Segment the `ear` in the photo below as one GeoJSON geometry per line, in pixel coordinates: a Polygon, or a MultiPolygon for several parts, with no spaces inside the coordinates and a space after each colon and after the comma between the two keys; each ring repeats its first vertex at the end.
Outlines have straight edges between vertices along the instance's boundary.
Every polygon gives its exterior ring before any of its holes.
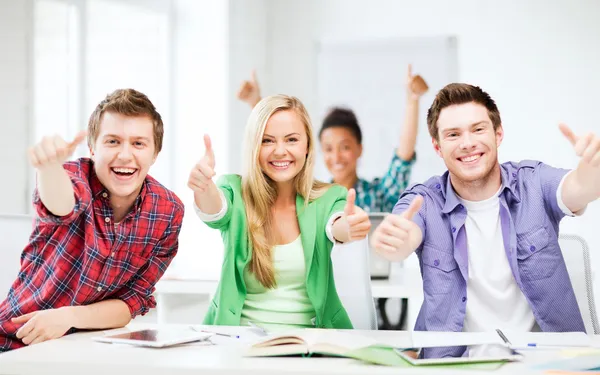
{"type": "Polygon", "coordinates": [[[495,131],[496,142],[496,146],[499,147],[502,142],[504,134],[502,124],[500,124],[495,131]]]}
{"type": "Polygon", "coordinates": [[[440,147],[439,142],[439,141],[432,137],[432,145],[434,149],[434,150],[438,156],[443,158],[440,147]]]}
{"type": "Polygon", "coordinates": [[[358,152],[358,157],[359,159],[362,155],[363,151],[363,147],[362,142],[360,145],[359,143],[358,152]]]}
{"type": "Polygon", "coordinates": [[[94,151],[92,147],[89,147],[90,157],[93,161],[94,159],[94,155],[95,157],[94,151]]]}

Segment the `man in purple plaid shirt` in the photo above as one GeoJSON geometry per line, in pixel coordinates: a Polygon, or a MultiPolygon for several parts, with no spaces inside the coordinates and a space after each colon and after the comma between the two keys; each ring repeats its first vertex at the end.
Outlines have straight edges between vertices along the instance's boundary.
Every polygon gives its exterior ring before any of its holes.
{"type": "MultiPolygon", "coordinates": [[[[380,254],[393,261],[401,261],[413,252],[417,253],[423,278],[424,300],[414,330],[437,331],[489,331],[498,328],[525,332],[538,330],[551,332],[586,331],[558,242],[559,223],[563,217],[582,214],[588,203],[600,198],[600,138],[594,134],[578,137],[563,123],[559,128],[581,158],[577,168],[572,171],[552,167],[537,161],[498,163],[497,150],[504,136],[498,108],[490,96],[478,87],[455,83],[446,86],[437,95],[428,112],[428,126],[435,150],[444,160],[448,171],[421,184],[415,184],[403,193],[393,211],[375,231],[371,244],[380,254]]],[[[422,353],[423,357],[459,356],[464,354],[464,347],[430,349],[422,353]]]]}

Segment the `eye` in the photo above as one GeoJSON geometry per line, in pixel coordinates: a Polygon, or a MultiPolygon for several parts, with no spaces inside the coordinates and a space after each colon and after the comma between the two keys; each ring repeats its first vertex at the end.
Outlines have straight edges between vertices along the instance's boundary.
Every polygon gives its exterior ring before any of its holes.
{"type": "Polygon", "coordinates": [[[266,138],[262,140],[263,145],[264,144],[267,143],[272,143],[272,140],[270,139],[266,139],[266,138]]]}
{"type": "Polygon", "coordinates": [[[476,132],[481,132],[485,130],[486,129],[482,127],[478,127],[477,129],[476,127],[476,132]]]}
{"type": "Polygon", "coordinates": [[[298,142],[298,138],[292,137],[290,138],[288,138],[288,142],[298,142]]]}
{"type": "Polygon", "coordinates": [[[137,141],[135,143],[134,141],[134,146],[139,147],[143,147],[146,145],[143,142],[137,141]]]}
{"type": "Polygon", "coordinates": [[[115,139],[109,139],[105,141],[105,143],[110,145],[114,145],[118,144],[118,141],[115,139]]]}
{"type": "Polygon", "coordinates": [[[448,138],[452,138],[458,136],[458,133],[454,133],[455,132],[451,133],[448,133],[447,136],[448,138]]]}

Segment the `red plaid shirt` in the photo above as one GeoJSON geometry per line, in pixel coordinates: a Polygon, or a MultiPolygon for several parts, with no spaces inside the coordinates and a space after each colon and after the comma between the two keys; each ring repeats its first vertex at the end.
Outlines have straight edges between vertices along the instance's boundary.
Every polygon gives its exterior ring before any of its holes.
{"type": "Polygon", "coordinates": [[[119,224],[115,225],[107,191],[97,178],[91,160],[86,157],[64,165],[73,183],[76,201],[74,211],[65,217],[54,216],[43,205],[36,191],[34,198],[34,205],[37,213],[33,232],[21,258],[21,269],[9,292],[7,299],[0,304],[0,352],[24,346],[15,336],[20,325],[12,324],[11,318],[34,311],[68,306],[85,305],[109,299],[120,299],[128,305],[132,317],[144,313],[157,305],[152,295],[155,284],[163,274],[177,252],[178,246],[178,237],[184,213],[184,206],[177,196],[151,177],[147,177],[132,209],[119,224]]]}

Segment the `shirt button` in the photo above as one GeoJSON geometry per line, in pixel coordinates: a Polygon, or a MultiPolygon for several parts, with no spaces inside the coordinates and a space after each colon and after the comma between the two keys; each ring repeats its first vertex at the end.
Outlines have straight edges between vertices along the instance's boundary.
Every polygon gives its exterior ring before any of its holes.
{"type": "Polygon", "coordinates": [[[531,247],[530,245],[530,251],[533,252],[537,249],[536,248],[533,244],[531,247]]]}
{"type": "Polygon", "coordinates": [[[460,210],[464,209],[463,208],[463,205],[462,204],[458,204],[457,208],[460,210]]]}
{"type": "Polygon", "coordinates": [[[441,185],[440,184],[436,184],[436,188],[439,189],[441,189],[441,185]]]}
{"type": "Polygon", "coordinates": [[[452,227],[452,229],[451,229],[453,233],[456,232],[456,227],[452,227]]]}
{"type": "Polygon", "coordinates": [[[112,252],[111,255],[111,257],[114,257],[115,256],[115,252],[112,252]]]}
{"type": "Polygon", "coordinates": [[[513,178],[517,176],[517,174],[513,172],[512,175],[513,178]]]}
{"type": "Polygon", "coordinates": [[[102,196],[105,198],[109,197],[107,196],[109,195],[105,192],[101,194],[103,195],[102,196]]]}
{"type": "Polygon", "coordinates": [[[109,223],[110,222],[110,218],[108,217],[106,217],[105,220],[106,223],[109,223]]]}
{"type": "Polygon", "coordinates": [[[98,292],[101,292],[102,291],[102,287],[98,286],[97,289],[98,292]]]}
{"type": "Polygon", "coordinates": [[[439,266],[440,263],[438,259],[434,260],[434,266],[437,266],[435,267],[439,266]]]}
{"type": "Polygon", "coordinates": [[[462,297],[462,301],[463,303],[466,302],[467,298],[466,297],[462,297]]]}

